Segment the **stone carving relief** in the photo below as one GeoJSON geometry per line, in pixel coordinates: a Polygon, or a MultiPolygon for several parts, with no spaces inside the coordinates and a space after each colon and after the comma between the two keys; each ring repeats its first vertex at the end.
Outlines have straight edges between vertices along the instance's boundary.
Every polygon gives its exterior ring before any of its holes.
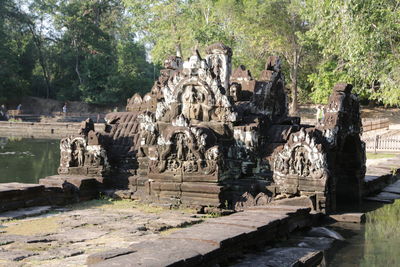
{"type": "Polygon", "coordinates": [[[170,122],[176,117],[181,114],[190,120],[201,121],[208,121],[213,120],[227,122],[236,120],[236,115],[232,108],[232,104],[226,94],[220,77],[224,76],[224,82],[230,74],[230,61],[226,58],[229,51],[218,46],[212,50],[214,54],[207,55],[206,59],[202,59],[197,49],[187,61],[183,62],[182,71],[170,71],[166,80],[163,84],[159,83],[157,90],[161,92],[161,101],[157,102],[156,119],[166,122],[170,122]],[[217,76],[214,72],[218,72],[217,76]]]}
{"type": "Polygon", "coordinates": [[[259,134],[256,129],[252,129],[252,127],[236,127],[234,130],[234,136],[236,146],[240,147],[244,147],[247,149],[253,150],[257,148],[258,146],[258,138],[259,134]]]}
{"type": "Polygon", "coordinates": [[[61,140],[60,144],[61,158],[60,164],[59,173],[66,174],[70,172],[70,168],[73,167],[79,168],[84,167],[88,167],[104,169],[108,168],[108,164],[107,157],[105,149],[98,145],[89,145],[84,137],[69,137],[61,140]]]}
{"type": "Polygon", "coordinates": [[[60,161],[59,174],[80,174],[84,175],[88,174],[97,175],[101,175],[109,170],[109,165],[105,148],[100,143],[100,134],[94,131],[94,124],[91,119],[81,122],[81,128],[79,131],[79,136],[63,138],[60,142],[60,152],[61,156],[60,161]]]}
{"type": "Polygon", "coordinates": [[[84,163],[84,150],[87,145],[85,139],[81,137],[73,138],[69,137],[61,140],[60,146],[61,156],[61,161],[60,166],[61,168],[76,167],[82,167],[84,163]]]}
{"type": "Polygon", "coordinates": [[[283,147],[282,151],[278,152],[273,156],[274,160],[273,164],[274,180],[277,184],[285,183],[285,176],[308,177],[315,179],[327,178],[327,161],[326,156],[321,144],[313,134],[313,132],[307,132],[304,128],[299,132],[291,135],[289,140],[283,147]]]}
{"type": "Polygon", "coordinates": [[[317,127],[322,131],[328,142],[332,147],[337,145],[338,138],[344,140],[347,135],[360,135],[362,132],[362,126],[359,108],[358,97],[351,93],[352,89],[352,85],[344,83],[339,83],[334,86],[333,91],[329,99],[329,103],[325,106],[324,118],[322,125],[317,127]]]}
{"type": "Polygon", "coordinates": [[[165,172],[172,172],[212,174],[217,170],[217,165],[221,162],[221,157],[219,147],[214,145],[216,141],[215,135],[208,129],[197,127],[188,127],[188,122],[182,114],[174,121],[173,125],[164,130],[163,134],[158,139],[157,145],[149,147],[149,160],[150,158],[149,168],[150,172],[160,173],[165,172]]]}
{"type": "Polygon", "coordinates": [[[239,197],[235,204],[235,210],[238,211],[244,210],[246,208],[256,206],[266,205],[271,202],[273,198],[262,192],[258,193],[255,197],[250,193],[249,192],[245,192],[244,194],[239,197]]]}
{"type": "Polygon", "coordinates": [[[138,120],[140,121],[140,144],[143,145],[152,145],[156,143],[157,139],[157,125],[156,123],[154,114],[150,112],[147,112],[143,113],[138,116],[138,120]]]}

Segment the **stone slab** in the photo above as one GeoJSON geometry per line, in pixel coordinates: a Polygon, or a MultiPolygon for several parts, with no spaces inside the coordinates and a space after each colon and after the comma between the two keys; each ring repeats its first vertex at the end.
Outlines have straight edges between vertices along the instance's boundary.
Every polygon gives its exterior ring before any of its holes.
{"type": "Polygon", "coordinates": [[[52,210],[52,206],[40,206],[38,207],[34,207],[19,209],[17,210],[0,213],[0,222],[12,220],[25,218],[26,217],[37,216],[48,212],[52,210]]]}
{"type": "Polygon", "coordinates": [[[371,201],[378,202],[391,204],[395,202],[394,201],[393,199],[384,199],[376,197],[365,197],[364,200],[369,201],[371,201]]]}
{"type": "Polygon", "coordinates": [[[237,264],[233,265],[235,267],[243,267],[264,266],[273,267],[306,266],[317,266],[322,262],[323,256],[323,252],[308,248],[288,247],[281,248],[275,248],[264,251],[266,252],[257,253],[237,264]],[[317,265],[311,265],[315,263],[317,265]]]}
{"type": "MultiPolygon", "coordinates": [[[[65,182],[73,185],[79,188],[83,187],[96,186],[97,180],[95,177],[90,177],[78,175],[70,175],[72,176],[64,175],[56,175],[52,176],[49,176],[45,178],[39,179],[39,183],[47,187],[57,187],[62,188],[65,186],[65,182]]],[[[96,190],[96,188],[93,189],[96,190]]]]}
{"type": "Polygon", "coordinates": [[[44,187],[43,185],[35,184],[29,184],[19,183],[13,182],[15,183],[1,183],[0,186],[0,199],[4,199],[4,198],[8,199],[12,196],[16,196],[20,198],[24,198],[28,194],[37,194],[44,191],[44,187]]]}
{"type": "Polygon", "coordinates": [[[232,225],[245,226],[258,229],[271,227],[271,228],[279,224],[279,223],[281,219],[274,216],[267,216],[266,214],[260,213],[258,214],[254,213],[250,216],[247,214],[237,214],[239,215],[233,214],[229,216],[209,219],[208,218],[207,223],[212,223],[232,225]]]}
{"type": "Polygon", "coordinates": [[[306,267],[310,267],[319,266],[322,262],[324,256],[323,251],[317,251],[313,252],[310,252],[300,258],[298,261],[300,264],[300,266],[306,267]]]}
{"type": "Polygon", "coordinates": [[[379,178],[381,176],[373,175],[367,175],[364,177],[364,181],[366,182],[370,182],[375,180],[379,178]]]}
{"type": "Polygon", "coordinates": [[[171,233],[168,238],[182,239],[193,240],[197,240],[210,243],[223,248],[229,247],[231,245],[238,244],[247,238],[245,236],[257,231],[257,230],[252,228],[240,226],[228,225],[230,226],[216,224],[212,225],[204,223],[197,225],[195,225],[189,228],[183,229],[179,231],[171,233]]]}
{"type": "Polygon", "coordinates": [[[365,213],[343,213],[341,214],[334,214],[328,216],[336,221],[341,222],[362,223],[365,223],[366,219],[365,213]]]}
{"type": "Polygon", "coordinates": [[[381,191],[385,192],[390,193],[400,194],[400,187],[390,186],[386,187],[381,191]]]}
{"type": "Polygon", "coordinates": [[[86,260],[86,264],[88,265],[92,265],[97,263],[103,261],[117,257],[129,254],[136,252],[137,251],[131,248],[119,248],[117,249],[111,250],[103,252],[99,252],[88,256],[86,260]]]}
{"type": "Polygon", "coordinates": [[[202,260],[203,255],[210,253],[218,249],[216,245],[198,240],[172,239],[158,239],[156,240],[143,242],[131,245],[130,248],[136,252],[117,257],[94,264],[88,265],[98,267],[107,266],[105,267],[116,266],[151,266],[155,267],[160,266],[194,266],[199,264],[202,260]]]}
{"type": "Polygon", "coordinates": [[[221,190],[223,187],[216,184],[210,183],[209,184],[205,183],[192,183],[184,182],[183,184],[182,182],[181,188],[182,192],[187,192],[202,193],[206,192],[210,194],[218,194],[222,191],[221,190]]]}
{"type": "Polygon", "coordinates": [[[302,206],[281,205],[275,203],[274,204],[262,206],[249,207],[248,210],[263,210],[268,211],[281,213],[285,214],[289,213],[302,214],[308,214],[311,210],[311,208],[302,206]]]}
{"type": "Polygon", "coordinates": [[[392,200],[400,199],[400,194],[390,193],[386,192],[382,192],[378,194],[377,193],[376,197],[379,198],[383,199],[392,200]]]}

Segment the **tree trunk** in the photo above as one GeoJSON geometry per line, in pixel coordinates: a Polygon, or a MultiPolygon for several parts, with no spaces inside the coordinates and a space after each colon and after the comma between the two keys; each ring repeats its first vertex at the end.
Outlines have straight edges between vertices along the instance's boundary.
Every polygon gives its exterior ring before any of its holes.
{"type": "Polygon", "coordinates": [[[176,56],[181,57],[183,59],[182,49],[181,46],[181,39],[179,35],[178,34],[177,27],[175,23],[173,21],[172,25],[173,31],[176,37],[177,35],[178,37],[176,43],[176,56]]]}
{"type": "Polygon", "coordinates": [[[295,51],[293,57],[294,55],[293,62],[293,67],[292,65],[290,76],[292,84],[291,93],[292,99],[291,104],[290,115],[296,116],[297,114],[298,116],[298,90],[297,86],[298,78],[298,70],[299,64],[298,55],[297,51],[295,51]]]}
{"type": "Polygon", "coordinates": [[[73,46],[74,44],[76,54],[75,57],[75,71],[77,74],[79,81],[79,85],[82,85],[83,83],[83,82],[79,69],[79,50],[78,48],[76,39],[73,40],[73,46]]]}
{"type": "Polygon", "coordinates": [[[177,56],[182,58],[183,59],[182,51],[180,41],[179,43],[179,39],[178,42],[176,44],[176,54],[177,56]]]}
{"type": "Polygon", "coordinates": [[[83,83],[79,69],[79,59],[78,50],[77,52],[75,60],[76,58],[75,62],[76,60],[75,65],[75,71],[77,74],[79,80],[79,84],[82,85],[83,83]]]}
{"type": "Polygon", "coordinates": [[[50,80],[45,61],[42,49],[42,42],[41,37],[37,36],[33,24],[30,22],[28,22],[28,26],[33,38],[35,45],[38,50],[39,63],[42,69],[43,76],[46,84],[46,98],[49,98],[50,88],[50,80]]]}

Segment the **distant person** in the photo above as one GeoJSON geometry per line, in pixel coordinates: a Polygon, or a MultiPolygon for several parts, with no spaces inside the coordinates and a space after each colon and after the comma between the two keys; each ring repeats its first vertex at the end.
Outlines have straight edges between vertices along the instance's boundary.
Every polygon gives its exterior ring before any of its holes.
{"type": "Polygon", "coordinates": [[[22,106],[22,104],[20,104],[16,107],[17,113],[15,114],[19,115],[17,114],[21,114],[22,106]]]}
{"type": "Polygon", "coordinates": [[[67,110],[67,103],[65,103],[62,109],[62,111],[64,115],[65,116],[66,116],[67,110]]]}
{"type": "Polygon", "coordinates": [[[319,105],[317,106],[316,119],[316,123],[319,124],[321,123],[323,119],[324,113],[323,109],[321,105],[319,105]]]}
{"type": "Polygon", "coordinates": [[[114,112],[118,112],[118,107],[115,107],[113,111],[114,112]]]}
{"type": "Polygon", "coordinates": [[[8,112],[8,111],[4,104],[2,104],[0,108],[0,120],[7,120],[9,119],[8,112]]]}
{"type": "Polygon", "coordinates": [[[99,123],[100,119],[100,114],[98,112],[97,117],[97,123],[99,123]]]}

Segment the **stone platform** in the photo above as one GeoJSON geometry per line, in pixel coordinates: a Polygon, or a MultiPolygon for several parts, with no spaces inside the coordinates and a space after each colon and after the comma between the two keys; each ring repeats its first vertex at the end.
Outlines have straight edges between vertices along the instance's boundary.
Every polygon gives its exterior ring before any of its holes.
{"type": "Polygon", "coordinates": [[[39,184],[9,183],[0,183],[0,212],[36,206],[53,205],[64,205],[92,199],[97,197],[101,188],[101,179],[91,177],[75,175],[58,175],[54,176],[50,176],[39,180],[39,184]]]}
{"type": "Polygon", "coordinates": [[[0,186],[0,212],[21,208],[33,206],[47,205],[47,200],[44,193],[45,189],[45,186],[37,184],[10,183],[2,183],[0,186]]]}
{"type": "MultiPolygon", "coordinates": [[[[366,199],[373,200],[370,196],[375,195],[381,192],[383,190],[384,192],[389,185],[395,183],[400,178],[400,167],[399,169],[400,154],[395,157],[388,159],[384,159],[368,160],[367,162],[368,166],[366,175],[364,181],[363,192],[363,197],[370,197],[366,199]]],[[[388,189],[390,194],[391,192],[389,189],[388,189]]]]}
{"type": "Polygon", "coordinates": [[[209,266],[221,262],[247,248],[258,245],[262,246],[279,237],[283,237],[297,229],[312,225],[314,217],[310,214],[310,208],[285,205],[269,205],[250,209],[228,216],[208,219],[203,223],[179,230],[150,241],[135,243],[126,248],[122,248],[93,254],[88,257],[86,263],[90,266],[209,266]]]}
{"type": "Polygon", "coordinates": [[[142,205],[132,201],[111,201],[101,199],[71,205],[61,208],[46,209],[47,213],[39,215],[45,209],[25,209],[18,212],[6,212],[0,215],[0,266],[75,266],[83,266],[89,254],[117,248],[130,246],[133,242],[148,241],[155,238],[168,229],[173,229],[199,223],[205,219],[201,216],[196,215],[194,210],[172,210],[146,205],[142,205]],[[37,212],[36,216],[32,216],[33,212],[37,212]],[[14,220],[26,216],[27,218],[14,220]]]}

